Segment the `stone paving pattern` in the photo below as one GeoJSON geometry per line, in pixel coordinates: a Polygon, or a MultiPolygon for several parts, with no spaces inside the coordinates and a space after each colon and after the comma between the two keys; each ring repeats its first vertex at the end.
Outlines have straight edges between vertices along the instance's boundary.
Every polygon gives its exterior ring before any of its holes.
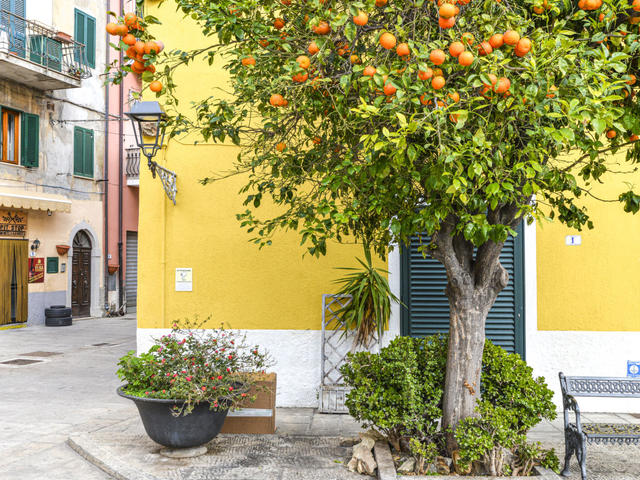
{"type": "MultiPolygon", "coordinates": [[[[241,479],[259,480],[264,472],[271,472],[266,478],[278,480],[322,480],[361,478],[346,471],[342,462],[348,457],[348,448],[340,446],[340,437],[353,437],[359,430],[359,425],[348,416],[318,414],[312,409],[277,409],[278,436],[261,442],[244,437],[225,436],[211,443],[213,448],[205,458],[189,460],[168,459],[157,454],[160,448],[144,435],[134,403],[115,395],[115,389],[120,383],[115,374],[118,358],[135,347],[136,322],[134,317],[75,320],[73,326],[55,328],[40,326],[0,331],[0,362],[19,358],[44,360],[37,363],[20,366],[0,365],[0,413],[0,480],[107,480],[114,478],[81,457],[67,443],[68,438],[81,439],[106,458],[130,458],[129,472],[151,479],[136,462],[148,462],[166,469],[161,478],[170,480],[241,479]],[[229,470],[205,467],[214,455],[219,455],[218,465],[235,466],[229,470]],[[292,451],[294,447],[305,453],[300,461],[292,451]],[[313,468],[302,471],[296,466],[298,461],[313,468]],[[257,469],[248,477],[245,467],[257,469]],[[234,441],[232,449],[225,449],[228,441],[234,441]]],[[[587,445],[589,480],[640,480],[640,446],[587,445]]],[[[530,433],[531,441],[541,440],[546,447],[555,447],[559,457],[563,457],[562,419],[544,422],[530,433]]],[[[631,415],[595,414],[585,413],[583,422],[622,423],[640,423],[640,419],[631,415]]],[[[578,480],[580,475],[574,458],[570,480],[578,480]]]]}

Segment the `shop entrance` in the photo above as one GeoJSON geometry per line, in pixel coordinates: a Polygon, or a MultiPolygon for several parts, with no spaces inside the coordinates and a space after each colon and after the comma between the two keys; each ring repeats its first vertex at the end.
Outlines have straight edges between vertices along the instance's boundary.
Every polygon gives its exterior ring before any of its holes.
{"type": "Polygon", "coordinates": [[[0,240],[0,325],[26,322],[28,315],[28,240],[0,240]]]}
{"type": "Polygon", "coordinates": [[[71,305],[72,309],[72,315],[75,317],[86,317],[90,315],[91,299],[91,253],[92,249],[91,240],[85,231],[79,231],[75,236],[73,242],[73,253],[71,265],[72,285],[71,305]]]}

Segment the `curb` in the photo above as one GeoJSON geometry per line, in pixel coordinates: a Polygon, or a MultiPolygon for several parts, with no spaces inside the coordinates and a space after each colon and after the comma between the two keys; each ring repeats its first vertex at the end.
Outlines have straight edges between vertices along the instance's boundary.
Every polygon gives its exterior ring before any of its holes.
{"type": "Polygon", "coordinates": [[[72,449],[89,462],[117,480],[162,480],[154,476],[144,473],[134,469],[112,457],[86,435],[75,435],[69,437],[66,442],[72,449]]]}
{"type": "MultiPolygon", "coordinates": [[[[378,466],[377,473],[377,480],[395,480],[399,479],[410,480],[432,480],[437,477],[432,476],[413,475],[409,476],[399,475],[396,471],[395,466],[388,442],[384,441],[377,441],[374,447],[374,455],[378,466]]],[[[542,480],[558,480],[564,478],[551,470],[540,467],[534,467],[535,476],[496,477],[486,476],[474,476],[464,477],[473,480],[485,480],[501,478],[516,480],[531,480],[535,479],[542,480]]],[[[445,476],[436,476],[439,478],[461,478],[457,475],[447,475],[445,476]]]]}

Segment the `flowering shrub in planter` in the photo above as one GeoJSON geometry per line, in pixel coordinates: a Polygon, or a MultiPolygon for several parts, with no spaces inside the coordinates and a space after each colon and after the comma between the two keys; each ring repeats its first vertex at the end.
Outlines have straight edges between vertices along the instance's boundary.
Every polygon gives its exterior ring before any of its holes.
{"type": "Polygon", "coordinates": [[[121,390],[124,394],[136,397],[158,399],[178,399],[183,401],[174,406],[174,415],[186,415],[192,412],[195,406],[202,403],[208,403],[211,410],[233,410],[238,403],[249,398],[247,393],[255,383],[255,373],[264,371],[271,363],[268,354],[257,346],[249,346],[246,342],[246,337],[221,327],[217,329],[202,329],[203,322],[198,324],[186,321],[184,329],[174,324],[171,333],[158,338],[148,352],[136,356],[135,351],[131,351],[120,359],[117,375],[127,383],[121,390]]]}

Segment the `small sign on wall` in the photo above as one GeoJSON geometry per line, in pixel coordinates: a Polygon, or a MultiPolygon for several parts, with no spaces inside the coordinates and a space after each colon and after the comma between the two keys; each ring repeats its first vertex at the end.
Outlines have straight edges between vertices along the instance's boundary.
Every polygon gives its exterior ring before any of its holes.
{"type": "Polygon", "coordinates": [[[192,268],[176,268],[175,285],[175,291],[188,291],[188,292],[192,291],[192,268]]]}
{"type": "Polygon", "coordinates": [[[582,241],[581,239],[581,235],[567,235],[565,238],[565,244],[568,246],[577,246],[581,245],[582,241]]]}
{"type": "Polygon", "coordinates": [[[28,283],[44,283],[45,259],[42,257],[38,257],[36,258],[29,258],[28,271],[28,283]]]}
{"type": "Polygon", "coordinates": [[[628,360],[627,365],[627,377],[638,378],[640,378],[640,361],[634,361],[628,360]]]}

